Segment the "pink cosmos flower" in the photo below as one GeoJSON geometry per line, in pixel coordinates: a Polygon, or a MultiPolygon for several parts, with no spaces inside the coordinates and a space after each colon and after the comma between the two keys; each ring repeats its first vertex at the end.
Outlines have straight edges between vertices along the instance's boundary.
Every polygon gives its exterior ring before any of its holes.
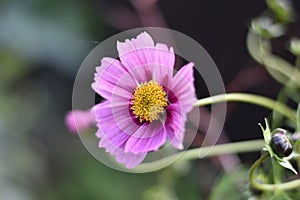
{"type": "Polygon", "coordinates": [[[169,140],[172,145],[178,149],[183,149],[183,141],[185,129],[186,115],[192,108],[192,104],[196,101],[194,85],[193,68],[194,63],[190,63],[184,66],[173,76],[174,72],[175,56],[173,49],[169,49],[165,44],[155,43],[148,33],[143,32],[134,39],[116,43],[120,60],[106,57],[101,60],[101,65],[96,68],[95,81],[92,85],[93,90],[106,100],[91,108],[96,118],[98,130],[96,136],[100,139],[99,148],[105,148],[107,152],[115,156],[117,161],[125,164],[128,169],[134,167],[144,160],[147,153],[152,151],[156,151],[169,140]]]}

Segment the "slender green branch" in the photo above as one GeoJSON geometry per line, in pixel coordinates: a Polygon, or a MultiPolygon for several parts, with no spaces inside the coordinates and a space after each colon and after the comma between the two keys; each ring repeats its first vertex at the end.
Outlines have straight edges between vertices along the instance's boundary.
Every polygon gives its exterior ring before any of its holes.
{"type": "Polygon", "coordinates": [[[140,173],[143,172],[149,172],[158,170],[163,168],[173,163],[178,159],[180,158],[179,162],[180,161],[188,160],[193,159],[197,159],[201,158],[214,156],[224,154],[236,153],[251,152],[257,151],[261,150],[264,146],[264,140],[260,139],[261,140],[252,140],[248,141],[236,142],[225,144],[221,144],[213,146],[209,146],[192,149],[185,151],[166,157],[163,158],[159,160],[151,162],[142,163],[133,169],[128,169],[125,171],[132,172],[140,173]]]}
{"type": "Polygon", "coordinates": [[[254,173],[256,169],[260,166],[263,161],[269,157],[269,153],[266,153],[262,156],[251,166],[249,174],[250,183],[253,184],[251,185],[257,189],[266,191],[285,190],[289,190],[298,188],[299,190],[300,186],[300,179],[283,183],[275,184],[265,184],[255,181],[254,173]]]}
{"type": "Polygon", "coordinates": [[[272,99],[265,97],[253,94],[237,93],[229,93],[227,94],[222,94],[214,96],[201,99],[197,101],[194,105],[195,106],[203,106],[211,104],[223,102],[228,101],[233,101],[240,102],[249,103],[265,107],[278,112],[295,122],[296,122],[296,114],[294,110],[283,104],[272,99]]]}

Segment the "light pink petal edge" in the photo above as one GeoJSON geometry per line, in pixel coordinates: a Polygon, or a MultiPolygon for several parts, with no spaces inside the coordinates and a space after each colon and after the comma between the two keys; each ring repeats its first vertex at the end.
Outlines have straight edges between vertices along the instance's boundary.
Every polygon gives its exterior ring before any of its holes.
{"type": "Polygon", "coordinates": [[[148,153],[142,153],[136,154],[128,152],[126,153],[123,149],[119,147],[115,147],[110,141],[104,138],[102,139],[101,139],[98,146],[100,147],[98,148],[105,148],[106,150],[106,152],[108,152],[113,156],[115,156],[117,162],[125,164],[126,167],[129,168],[133,168],[139,164],[143,161],[147,154],[148,153]]]}
{"type": "Polygon", "coordinates": [[[183,113],[187,113],[187,112],[191,111],[193,103],[195,103],[197,99],[196,99],[194,83],[193,68],[194,64],[192,63],[188,63],[188,64],[182,67],[176,74],[172,82],[171,90],[175,95],[178,100],[183,113]]]}
{"type": "Polygon", "coordinates": [[[143,32],[133,39],[129,40],[125,40],[125,42],[118,42],[117,47],[119,54],[121,62],[129,71],[138,82],[145,82],[153,79],[157,81],[162,85],[167,86],[168,82],[168,79],[172,78],[175,61],[175,56],[173,48],[168,49],[168,47],[164,44],[157,43],[155,46],[152,38],[147,32],[143,32]]]}

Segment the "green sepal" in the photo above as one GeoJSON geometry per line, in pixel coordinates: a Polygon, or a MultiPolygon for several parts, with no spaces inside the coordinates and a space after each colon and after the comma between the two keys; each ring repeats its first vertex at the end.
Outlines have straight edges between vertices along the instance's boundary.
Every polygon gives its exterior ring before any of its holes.
{"type": "Polygon", "coordinates": [[[274,155],[274,153],[270,145],[270,142],[272,137],[272,133],[271,133],[269,124],[267,119],[265,117],[265,122],[266,128],[264,128],[259,122],[259,125],[263,133],[263,135],[265,142],[265,148],[269,153],[272,158],[274,155]]]}
{"type": "MultiPolygon", "coordinates": [[[[265,142],[265,151],[266,149],[269,153],[271,158],[275,158],[276,162],[283,167],[290,170],[294,173],[297,174],[297,172],[293,167],[289,161],[289,158],[292,156],[282,158],[278,157],[274,152],[270,145],[270,143],[272,136],[272,132],[271,132],[269,124],[267,119],[265,117],[265,124],[266,128],[264,128],[260,123],[259,126],[261,127],[263,134],[265,142]]],[[[276,130],[277,129],[273,130],[276,131],[276,130]]]]}
{"type": "Polygon", "coordinates": [[[298,174],[297,172],[293,167],[289,161],[287,157],[283,158],[279,158],[279,157],[275,155],[274,158],[275,156],[276,160],[278,163],[279,164],[283,167],[292,171],[293,173],[298,174]]]}

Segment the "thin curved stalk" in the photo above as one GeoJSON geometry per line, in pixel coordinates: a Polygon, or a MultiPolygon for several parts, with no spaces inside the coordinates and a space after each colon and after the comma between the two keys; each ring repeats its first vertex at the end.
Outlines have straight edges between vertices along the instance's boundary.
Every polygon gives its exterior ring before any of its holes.
{"type": "Polygon", "coordinates": [[[272,99],[265,97],[253,94],[237,93],[229,93],[227,94],[222,94],[214,96],[201,99],[197,101],[194,105],[195,106],[202,106],[223,102],[241,102],[248,103],[265,107],[278,112],[285,116],[294,122],[296,122],[296,114],[294,110],[283,104],[272,99]]]}
{"type": "Polygon", "coordinates": [[[285,190],[289,190],[293,189],[300,188],[300,179],[299,179],[292,181],[276,184],[266,184],[255,181],[254,171],[261,165],[263,161],[269,157],[269,153],[266,153],[262,156],[251,166],[249,174],[250,183],[251,183],[254,188],[265,191],[285,190]]]}

